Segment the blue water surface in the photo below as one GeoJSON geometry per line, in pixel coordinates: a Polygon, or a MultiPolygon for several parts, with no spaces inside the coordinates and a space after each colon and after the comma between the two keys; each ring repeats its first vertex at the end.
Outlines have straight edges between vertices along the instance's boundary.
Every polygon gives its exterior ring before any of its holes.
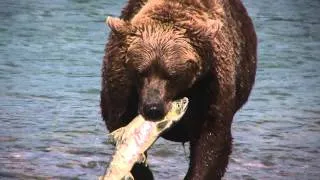
{"type": "MultiPolygon", "coordinates": [[[[113,147],[107,143],[106,129],[100,115],[99,102],[101,62],[104,54],[104,47],[109,31],[104,22],[106,15],[118,16],[125,2],[121,0],[97,0],[93,1],[77,0],[27,0],[23,1],[1,0],[0,5],[0,179],[97,179],[104,171],[113,151],[113,147]]],[[[249,101],[235,117],[233,125],[234,147],[225,179],[319,179],[320,173],[320,41],[320,20],[319,16],[320,0],[296,0],[266,1],[243,0],[254,22],[259,40],[259,59],[256,82],[249,101]]],[[[188,167],[188,144],[184,147],[179,143],[174,143],[160,139],[152,148],[149,154],[149,162],[156,179],[183,179],[188,167]]]]}

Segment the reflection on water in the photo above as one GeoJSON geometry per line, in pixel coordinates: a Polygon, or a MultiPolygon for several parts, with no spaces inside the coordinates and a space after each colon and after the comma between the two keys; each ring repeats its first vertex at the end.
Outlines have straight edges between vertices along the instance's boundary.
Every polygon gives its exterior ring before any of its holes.
{"type": "MultiPolygon", "coordinates": [[[[112,0],[85,1],[73,0],[41,1],[37,0],[17,1],[1,0],[0,5],[0,170],[0,179],[70,179],[74,178],[87,179],[95,179],[102,174],[113,150],[111,145],[106,142],[106,130],[100,117],[99,104],[100,78],[100,66],[108,30],[104,24],[104,18],[108,15],[118,15],[124,2],[112,0]]],[[[259,62],[255,87],[248,103],[237,115],[233,125],[234,147],[226,177],[226,179],[318,179],[320,170],[319,154],[320,144],[320,69],[320,20],[318,13],[320,2],[312,0],[283,1],[275,2],[244,0],[245,4],[254,21],[259,40],[259,62]]],[[[149,156],[149,162],[157,179],[183,179],[188,167],[188,146],[184,149],[182,145],[160,139],[153,147],[149,156]]]]}

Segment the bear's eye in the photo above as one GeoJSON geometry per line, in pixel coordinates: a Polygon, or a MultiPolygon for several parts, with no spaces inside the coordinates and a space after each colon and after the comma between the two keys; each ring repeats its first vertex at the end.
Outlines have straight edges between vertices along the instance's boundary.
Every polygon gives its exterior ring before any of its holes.
{"type": "Polygon", "coordinates": [[[198,65],[195,60],[191,59],[189,59],[188,61],[187,59],[186,66],[189,71],[196,71],[198,69],[198,65]]]}
{"type": "Polygon", "coordinates": [[[175,68],[170,69],[168,73],[170,77],[174,79],[179,78],[186,76],[192,76],[197,73],[195,72],[198,70],[198,66],[195,60],[188,60],[183,63],[179,64],[177,64],[173,67],[175,68]]]}
{"type": "Polygon", "coordinates": [[[138,69],[136,72],[139,77],[147,77],[149,73],[150,72],[146,69],[138,69]]]}
{"type": "Polygon", "coordinates": [[[175,82],[178,83],[183,81],[187,79],[188,77],[185,76],[186,73],[183,71],[172,71],[172,72],[167,74],[165,78],[171,81],[171,82],[175,82]]]}

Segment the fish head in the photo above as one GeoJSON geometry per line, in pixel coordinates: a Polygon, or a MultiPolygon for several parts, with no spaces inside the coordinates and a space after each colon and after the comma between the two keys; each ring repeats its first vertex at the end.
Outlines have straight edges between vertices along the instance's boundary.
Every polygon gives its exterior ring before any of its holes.
{"type": "Polygon", "coordinates": [[[189,101],[187,97],[183,97],[185,98],[182,98],[172,102],[171,104],[171,108],[167,114],[166,117],[166,119],[173,121],[177,121],[181,119],[187,110],[188,105],[189,101]]]}
{"type": "Polygon", "coordinates": [[[184,98],[176,100],[171,103],[171,108],[164,118],[160,121],[156,122],[157,124],[157,128],[159,131],[163,131],[168,129],[170,127],[175,123],[181,119],[187,110],[188,105],[189,101],[187,97],[184,97],[184,98]]]}

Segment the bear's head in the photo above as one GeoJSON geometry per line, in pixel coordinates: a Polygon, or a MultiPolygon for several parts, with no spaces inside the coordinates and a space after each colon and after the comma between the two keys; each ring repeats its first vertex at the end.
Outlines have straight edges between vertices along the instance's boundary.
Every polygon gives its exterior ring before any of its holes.
{"type": "MultiPolygon", "coordinates": [[[[192,87],[195,82],[208,70],[208,64],[204,61],[203,57],[199,52],[195,44],[198,44],[188,35],[188,28],[177,28],[168,23],[158,23],[152,22],[144,23],[137,25],[117,18],[107,17],[107,23],[115,35],[119,36],[121,40],[125,41],[126,47],[123,47],[124,57],[123,64],[131,75],[134,84],[139,96],[139,101],[138,110],[146,119],[153,120],[161,119],[167,113],[170,108],[172,101],[182,97],[185,91],[192,87]]],[[[196,28],[194,34],[204,36],[210,38],[207,34],[209,30],[212,26],[205,24],[185,24],[196,28]]]]}

